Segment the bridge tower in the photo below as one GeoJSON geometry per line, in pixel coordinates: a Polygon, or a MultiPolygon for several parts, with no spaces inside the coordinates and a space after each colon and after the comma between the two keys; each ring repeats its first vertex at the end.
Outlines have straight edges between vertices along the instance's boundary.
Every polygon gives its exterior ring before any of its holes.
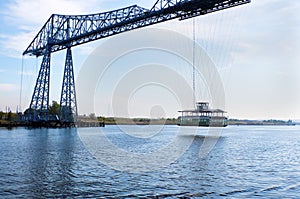
{"type": "Polygon", "coordinates": [[[48,121],[49,119],[49,100],[50,78],[50,66],[51,54],[47,49],[44,53],[43,58],[36,83],[30,105],[29,112],[29,121],[33,122],[42,121],[48,121]]]}
{"type": "MultiPolygon", "coordinates": [[[[44,54],[40,69],[34,90],[29,110],[29,122],[47,122],[52,119],[49,114],[49,101],[50,79],[50,69],[51,53],[46,50],[44,54]]],[[[77,106],[75,84],[74,75],[73,62],[71,48],[68,48],[67,51],[63,79],[62,88],[60,102],[59,117],[59,121],[66,126],[74,126],[77,121],[78,112],[77,111],[77,106]]]]}
{"type": "Polygon", "coordinates": [[[64,72],[62,87],[60,103],[60,108],[59,113],[60,121],[64,123],[64,124],[68,124],[71,125],[77,122],[77,115],[78,117],[77,107],[76,94],[74,76],[73,64],[71,48],[69,47],[67,50],[64,72]]]}
{"type": "Polygon", "coordinates": [[[156,24],[175,19],[183,20],[223,10],[251,2],[251,0],[161,0],[157,0],[152,8],[148,9],[135,5],[106,12],[87,15],[66,15],[52,14],[22,55],[28,55],[43,56],[41,67],[36,82],[27,117],[28,122],[35,122],[48,125],[48,121],[56,121],[64,126],[71,126],[77,122],[77,107],[75,86],[72,55],[71,48],[79,45],[108,37],[128,31],[156,24]],[[49,100],[50,78],[50,65],[51,53],[59,51],[67,48],[67,52],[61,94],[60,103],[59,118],[49,116],[49,100]]]}

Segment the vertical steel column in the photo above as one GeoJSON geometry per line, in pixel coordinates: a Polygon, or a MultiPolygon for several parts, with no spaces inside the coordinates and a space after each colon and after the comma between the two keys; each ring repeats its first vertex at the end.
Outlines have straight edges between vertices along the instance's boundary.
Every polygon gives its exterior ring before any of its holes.
{"type": "Polygon", "coordinates": [[[30,105],[30,110],[29,108],[30,114],[30,121],[48,121],[49,117],[49,98],[50,78],[50,65],[51,55],[49,51],[46,51],[43,57],[43,59],[36,83],[34,90],[34,91],[30,105]]]}
{"type": "Polygon", "coordinates": [[[68,48],[67,51],[66,60],[65,64],[63,81],[62,88],[60,104],[60,119],[62,122],[69,123],[76,123],[78,114],[77,109],[76,93],[75,86],[72,55],[71,48],[68,48]]]}

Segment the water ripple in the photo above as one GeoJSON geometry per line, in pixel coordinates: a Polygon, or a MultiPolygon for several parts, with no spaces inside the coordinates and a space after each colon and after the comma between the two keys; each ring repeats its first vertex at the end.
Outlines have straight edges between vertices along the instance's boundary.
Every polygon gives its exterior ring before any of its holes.
{"type": "MultiPolygon", "coordinates": [[[[0,198],[133,198],[243,198],[297,198],[300,194],[300,142],[299,137],[300,127],[236,127],[232,126],[225,129],[215,148],[203,159],[199,159],[199,151],[204,139],[204,135],[197,135],[189,149],[179,159],[168,166],[156,171],[140,173],[129,173],[117,171],[97,161],[83,145],[74,129],[37,129],[33,130],[23,129],[15,129],[11,131],[0,129],[0,198]]],[[[114,143],[129,151],[152,152],[166,143],[170,143],[168,139],[174,137],[173,132],[177,127],[166,127],[165,131],[150,140],[132,139],[115,132],[115,127],[107,126],[107,132],[114,143]],[[142,147],[136,150],[136,146],[142,147]]]]}

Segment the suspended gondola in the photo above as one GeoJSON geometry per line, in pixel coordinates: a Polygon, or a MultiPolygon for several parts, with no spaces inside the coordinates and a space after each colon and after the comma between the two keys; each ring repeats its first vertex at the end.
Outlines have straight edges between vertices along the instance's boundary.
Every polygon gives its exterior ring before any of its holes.
{"type": "Polygon", "coordinates": [[[177,125],[182,126],[195,126],[214,127],[226,127],[228,124],[228,119],[226,116],[226,112],[220,109],[212,109],[209,107],[209,103],[205,102],[199,102],[196,104],[197,108],[193,110],[185,110],[179,111],[182,115],[178,117],[178,121],[177,125]]]}

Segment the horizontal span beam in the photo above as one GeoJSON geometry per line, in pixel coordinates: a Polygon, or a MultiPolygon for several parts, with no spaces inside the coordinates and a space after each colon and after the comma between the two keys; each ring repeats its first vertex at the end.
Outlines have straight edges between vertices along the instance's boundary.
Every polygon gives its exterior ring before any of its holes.
{"type": "Polygon", "coordinates": [[[39,56],[43,55],[46,50],[51,53],[82,44],[107,37],[124,32],[178,18],[180,20],[182,20],[190,18],[248,3],[251,1],[249,0],[158,0],[151,9],[148,9],[135,5],[107,12],[97,14],[85,15],[61,15],[53,14],[48,20],[27,48],[22,55],[32,55],[39,56]]]}

